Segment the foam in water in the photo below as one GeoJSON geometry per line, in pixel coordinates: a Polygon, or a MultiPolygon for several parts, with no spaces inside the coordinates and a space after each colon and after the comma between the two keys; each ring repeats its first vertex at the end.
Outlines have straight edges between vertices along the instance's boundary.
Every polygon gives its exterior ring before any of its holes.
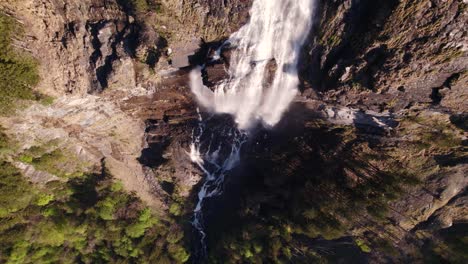
{"type": "MultiPolygon", "coordinates": [[[[237,127],[225,124],[223,130],[211,131],[207,126],[208,122],[199,114],[199,125],[193,132],[189,155],[193,163],[197,165],[206,176],[198,194],[198,201],[194,211],[192,223],[199,236],[200,241],[195,258],[194,263],[202,263],[206,253],[206,236],[204,223],[203,208],[207,198],[215,197],[222,194],[225,177],[240,161],[240,151],[248,136],[246,131],[260,120],[268,126],[273,126],[280,120],[282,115],[294,98],[297,92],[298,81],[297,66],[301,48],[311,28],[314,4],[315,0],[254,0],[250,15],[250,22],[243,27],[226,42],[235,48],[231,57],[229,73],[229,78],[217,87],[213,91],[203,85],[201,74],[202,67],[195,68],[190,74],[191,88],[197,99],[199,104],[208,110],[217,113],[228,113],[235,117],[237,127]],[[276,62],[277,68],[271,85],[266,82],[267,65],[272,59],[276,62]]],[[[218,51],[214,59],[221,57],[218,51]]]]}
{"type": "Polygon", "coordinates": [[[247,129],[260,120],[269,126],[273,126],[280,120],[282,115],[297,94],[297,87],[299,83],[297,67],[300,55],[301,48],[305,41],[311,28],[315,0],[255,0],[250,12],[250,21],[237,32],[231,36],[227,42],[235,49],[232,54],[230,63],[229,78],[213,91],[203,85],[201,77],[201,68],[194,69],[190,76],[192,92],[196,95],[199,104],[211,111],[219,113],[227,113],[233,115],[240,129],[247,129]],[[270,86],[265,85],[265,75],[268,62],[274,59],[277,67],[273,80],[270,86]]]}
{"type": "Polygon", "coordinates": [[[247,134],[233,127],[226,127],[215,132],[206,128],[206,123],[199,112],[199,120],[198,127],[193,130],[192,139],[189,155],[193,163],[195,163],[205,175],[205,179],[198,193],[198,201],[194,210],[194,216],[192,222],[193,227],[195,228],[199,235],[200,242],[197,254],[197,258],[203,259],[206,253],[206,234],[204,228],[203,217],[203,206],[207,198],[219,196],[223,193],[224,181],[226,174],[236,166],[240,160],[240,153],[242,146],[247,141],[247,134]],[[203,138],[211,138],[209,141],[201,139],[203,138]]]}

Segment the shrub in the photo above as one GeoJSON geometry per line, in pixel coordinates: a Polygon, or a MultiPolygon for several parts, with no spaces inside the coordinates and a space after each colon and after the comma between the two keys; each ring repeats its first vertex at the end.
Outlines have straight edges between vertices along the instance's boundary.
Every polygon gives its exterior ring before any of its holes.
{"type": "Polygon", "coordinates": [[[37,237],[37,242],[40,244],[51,246],[55,247],[63,245],[65,241],[65,235],[66,235],[60,227],[50,222],[45,222],[38,226],[39,232],[38,236],[37,237]]]}
{"type": "Polygon", "coordinates": [[[180,241],[183,237],[183,232],[179,230],[173,230],[168,234],[167,239],[167,241],[172,244],[175,244],[180,241]]]}
{"type": "Polygon", "coordinates": [[[37,158],[34,158],[31,163],[33,164],[35,168],[39,170],[48,172],[55,175],[60,176],[64,173],[63,172],[59,167],[63,163],[65,162],[67,158],[66,157],[63,153],[62,151],[57,149],[49,153],[47,153],[37,158]]]}
{"type": "Polygon", "coordinates": [[[183,263],[187,262],[190,256],[190,254],[186,252],[184,248],[179,245],[175,244],[170,244],[168,247],[168,251],[171,257],[178,263],[183,263]]]}
{"type": "Polygon", "coordinates": [[[52,194],[41,194],[37,200],[36,203],[38,206],[44,206],[50,203],[50,202],[54,200],[54,195],[52,194]]]}
{"type": "Polygon", "coordinates": [[[20,161],[26,163],[31,164],[33,161],[33,157],[28,155],[21,155],[19,158],[20,161]]]}
{"type": "Polygon", "coordinates": [[[172,203],[169,209],[169,211],[172,215],[176,216],[180,216],[182,214],[182,210],[181,206],[177,203],[172,203]]]}
{"type": "Polygon", "coordinates": [[[358,239],[355,241],[357,245],[361,250],[362,252],[369,253],[371,252],[371,248],[362,240],[360,239],[358,239]]]}
{"type": "Polygon", "coordinates": [[[387,214],[388,210],[388,208],[384,205],[378,205],[374,204],[367,207],[366,208],[367,212],[372,216],[378,220],[384,220],[387,214]]]}
{"type": "Polygon", "coordinates": [[[16,263],[21,264],[19,263],[24,263],[24,261],[27,255],[29,248],[29,244],[25,241],[19,241],[13,248],[13,249],[10,255],[7,263],[11,264],[16,263]]]}
{"type": "Polygon", "coordinates": [[[107,197],[105,200],[98,202],[97,207],[99,209],[97,209],[99,217],[104,220],[113,220],[115,219],[114,214],[116,210],[116,201],[110,197],[107,197]]]}
{"type": "Polygon", "coordinates": [[[7,149],[10,147],[10,144],[8,136],[2,131],[4,130],[0,125],[0,150],[7,149]]]}

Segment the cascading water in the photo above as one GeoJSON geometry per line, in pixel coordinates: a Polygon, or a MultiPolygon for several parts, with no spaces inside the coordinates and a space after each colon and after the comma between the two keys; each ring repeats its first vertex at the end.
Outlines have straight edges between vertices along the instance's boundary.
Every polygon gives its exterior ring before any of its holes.
{"type": "Polygon", "coordinates": [[[223,46],[228,45],[234,50],[231,56],[229,72],[229,78],[216,87],[213,91],[204,85],[201,76],[201,67],[194,69],[190,75],[191,89],[201,106],[214,113],[226,113],[233,116],[238,127],[230,126],[222,133],[212,132],[211,137],[206,137],[207,133],[204,120],[200,117],[199,127],[194,131],[190,154],[193,162],[197,164],[205,174],[206,178],[198,195],[198,203],[194,211],[193,225],[200,235],[202,255],[206,250],[202,211],[205,198],[221,195],[225,175],[240,162],[240,150],[247,137],[247,131],[260,121],[266,126],[271,127],[278,123],[297,93],[297,87],[299,83],[297,66],[299,61],[301,49],[311,29],[315,0],[254,0],[250,13],[250,21],[237,32],[232,35],[223,46]],[[266,81],[267,65],[274,60],[277,67],[271,82],[266,81]],[[202,138],[210,138],[210,143],[206,143],[202,138]],[[213,148],[213,141],[217,142],[213,148]],[[203,148],[203,144],[209,146],[203,148]],[[221,140],[215,138],[220,136],[221,140]]]}
{"type": "Polygon", "coordinates": [[[247,129],[260,119],[268,126],[272,126],[277,123],[297,93],[297,87],[299,83],[297,66],[302,46],[308,35],[312,24],[312,18],[315,0],[255,0],[250,13],[250,22],[233,34],[227,42],[236,49],[231,56],[229,72],[230,77],[213,91],[203,85],[201,77],[200,69],[194,70],[191,75],[191,87],[199,102],[203,107],[218,113],[227,113],[233,115],[240,129],[247,129]],[[265,74],[267,70],[267,63],[274,58],[277,68],[272,84],[265,88],[265,74]]]}
{"type": "Polygon", "coordinates": [[[203,120],[199,112],[199,126],[193,131],[192,138],[192,143],[190,146],[190,157],[192,162],[198,165],[206,177],[202,186],[198,194],[198,202],[194,210],[194,215],[192,224],[199,234],[200,242],[200,247],[197,251],[197,259],[203,259],[206,253],[206,246],[205,241],[206,235],[204,231],[203,219],[203,213],[202,209],[205,199],[221,195],[223,191],[224,180],[226,173],[234,168],[240,162],[240,152],[242,145],[246,142],[247,134],[231,126],[222,126],[214,131],[207,131],[206,126],[209,120],[203,120]]]}

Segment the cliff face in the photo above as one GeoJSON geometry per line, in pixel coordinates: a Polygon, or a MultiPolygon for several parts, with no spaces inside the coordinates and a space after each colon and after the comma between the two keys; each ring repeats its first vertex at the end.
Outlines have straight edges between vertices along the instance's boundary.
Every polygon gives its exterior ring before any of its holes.
{"type": "MultiPolygon", "coordinates": [[[[225,198],[212,203],[226,203],[225,209],[210,220],[212,261],[251,262],[348,260],[357,251],[358,259],[373,262],[425,260],[424,250],[447,261],[454,252],[445,235],[466,223],[467,145],[468,76],[467,71],[467,2],[460,0],[404,1],[338,0],[318,2],[315,26],[304,49],[300,67],[301,93],[276,131],[259,131],[245,148],[245,165],[234,174],[225,198]],[[347,256],[328,256],[330,250],[349,252],[347,256]],[[353,249],[341,248],[343,242],[352,244],[353,249]]],[[[0,117],[0,123],[9,135],[18,140],[18,153],[25,153],[39,147],[49,152],[62,149],[71,157],[58,168],[64,173],[101,171],[103,159],[111,174],[121,180],[126,190],[134,192],[161,214],[182,218],[184,223],[191,217],[198,184],[204,175],[191,164],[187,153],[193,129],[197,123],[196,104],[188,86],[188,71],[196,59],[203,61],[206,50],[224,40],[247,20],[251,0],[144,1],[146,5],[136,7],[128,4],[136,1],[92,0],[7,0],[0,3],[0,10],[24,24],[25,38],[14,40],[17,47],[32,54],[40,63],[41,82],[36,89],[57,99],[50,105],[35,103],[11,116],[0,117]],[[188,67],[180,70],[173,66],[180,64],[188,67]]],[[[41,171],[12,154],[11,160],[31,181],[40,184],[57,179],[57,171],[41,171]]],[[[206,84],[210,86],[225,77],[229,54],[226,50],[224,61],[208,67],[205,73],[206,84]]],[[[271,72],[278,70],[272,64],[271,72]]]]}
{"type": "Polygon", "coordinates": [[[217,41],[229,37],[230,34],[234,32],[243,24],[248,20],[248,11],[252,2],[251,0],[229,0],[225,1],[211,0],[200,0],[186,1],[178,0],[176,1],[166,0],[161,2],[168,9],[180,20],[180,26],[176,31],[179,36],[191,37],[195,36],[202,37],[206,42],[217,41]]]}
{"type": "Polygon", "coordinates": [[[467,105],[466,97],[467,41],[465,22],[467,18],[466,3],[458,0],[445,1],[321,1],[317,20],[310,46],[303,52],[312,56],[306,56],[303,67],[303,78],[315,91],[319,91],[321,98],[342,104],[380,111],[385,110],[397,111],[419,103],[429,103],[446,107],[452,111],[466,111],[467,105]]]}
{"type": "MultiPolygon", "coordinates": [[[[148,187],[144,183],[144,174],[141,166],[136,160],[140,153],[144,134],[144,125],[142,121],[134,119],[120,109],[118,102],[127,96],[130,90],[137,93],[131,41],[132,35],[136,32],[128,17],[116,2],[110,1],[18,1],[6,1],[1,4],[2,10],[17,19],[24,29],[24,39],[19,43],[22,49],[31,53],[39,62],[40,83],[36,89],[41,92],[56,97],[55,102],[50,105],[37,104],[13,116],[2,117],[2,125],[9,128],[8,133],[20,139],[19,152],[34,148],[46,146],[46,152],[60,149],[70,153],[81,171],[92,171],[99,170],[103,158],[108,160],[111,172],[123,181],[128,190],[138,191],[143,199],[155,207],[160,207],[161,203],[151,195],[148,187]],[[114,89],[114,99],[104,95],[92,96],[110,87],[114,89]],[[50,148],[50,141],[58,144],[50,148]],[[122,91],[120,95],[116,95],[118,90],[122,91]]],[[[64,171],[76,169],[72,166],[64,171]]]]}
{"type": "Polygon", "coordinates": [[[130,87],[135,86],[135,75],[132,62],[130,58],[132,51],[131,39],[136,30],[129,21],[129,17],[124,13],[118,4],[113,1],[100,0],[78,1],[23,1],[8,1],[2,3],[3,8],[9,13],[14,15],[24,26],[27,32],[22,44],[41,62],[40,73],[42,79],[39,89],[46,93],[53,95],[75,94],[80,95],[100,91],[117,81],[119,85],[130,87]]]}
{"type": "MultiPolygon", "coordinates": [[[[396,208],[408,208],[404,214],[400,212],[393,215],[395,221],[406,230],[412,230],[420,223],[430,219],[446,227],[451,226],[453,222],[451,216],[444,220],[444,206],[458,199],[463,199],[466,184],[466,161],[463,157],[452,163],[440,160],[455,154],[466,157],[466,127],[459,125],[466,123],[467,99],[468,93],[466,87],[468,62],[467,57],[468,43],[466,26],[467,14],[467,2],[461,1],[320,1],[316,24],[309,46],[305,48],[304,53],[312,55],[304,58],[302,72],[305,88],[312,87],[313,93],[304,92],[304,95],[331,103],[367,110],[393,113],[400,122],[399,128],[394,135],[398,138],[399,143],[384,144],[390,147],[401,144],[401,152],[395,153],[394,157],[408,159],[403,163],[407,167],[413,169],[414,163],[420,162],[425,165],[416,169],[413,173],[421,174],[436,163],[449,171],[441,172],[437,170],[431,175],[421,179],[425,188],[412,191],[410,196],[406,196],[396,203],[396,208]],[[429,149],[425,149],[423,155],[408,152],[408,141],[418,141],[423,144],[429,132],[422,126],[436,123],[433,133],[440,133],[449,138],[443,131],[461,129],[457,137],[461,140],[449,150],[437,150],[439,141],[428,142],[429,149]]],[[[463,217],[456,221],[467,221],[463,217]]],[[[461,214],[453,212],[454,217],[461,214]]]]}
{"type": "MultiPolygon", "coordinates": [[[[194,118],[194,104],[187,86],[187,80],[184,73],[171,74],[177,69],[169,64],[177,56],[188,61],[187,56],[199,48],[201,38],[210,41],[225,38],[247,18],[248,2],[228,1],[222,4],[211,1],[190,2],[182,1],[164,1],[150,9],[135,9],[131,1],[90,0],[86,1],[65,0],[19,1],[8,0],[0,3],[1,11],[14,18],[24,27],[24,38],[15,40],[15,46],[29,53],[39,61],[40,84],[34,89],[57,98],[52,105],[43,106],[38,104],[14,116],[2,117],[2,125],[9,128],[9,133],[21,140],[20,149],[25,150],[55,140],[60,141],[59,148],[69,151],[78,157],[77,163],[86,163],[85,170],[96,170],[104,157],[112,175],[123,181],[128,190],[137,192],[142,199],[159,209],[167,207],[161,202],[166,194],[158,183],[163,179],[174,183],[182,196],[187,196],[192,188],[200,179],[198,172],[189,173],[192,168],[185,152],[194,118]],[[195,43],[188,52],[186,46],[191,40],[195,43]],[[155,176],[151,168],[160,170],[159,177],[155,176]],[[171,164],[158,168],[162,164],[169,160],[171,164]],[[193,178],[187,177],[191,173],[193,178]]],[[[31,177],[46,181],[54,176],[33,170],[28,165],[18,163],[31,177]]]]}

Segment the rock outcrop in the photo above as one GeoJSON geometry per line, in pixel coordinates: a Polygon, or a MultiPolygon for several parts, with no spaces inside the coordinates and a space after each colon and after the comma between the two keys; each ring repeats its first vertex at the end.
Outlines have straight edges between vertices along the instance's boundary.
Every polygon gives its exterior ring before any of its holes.
{"type": "Polygon", "coordinates": [[[228,37],[247,21],[248,17],[248,13],[252,0],[230,0],[224,1],[214,0],[196,0],[190,1],[174,0],[164,0],[162,4],[177,17],[181,24],[176,30],[172,30],[178,39],[184,39],[191,36],[198,36],[202,38],[207,42],[217,41],[228,37]]]}
{"type": "Polygon", "coordinates": [[[465,25],[467,20],[466,1],[457,0],[417,1],[410,0],[400,1],[361,1],[342,0],[338,1],[320,1],[319,15],[310,45],[303,51],[311,56],[305,56],[302,68],[302,77],[305,81],[304,88],[312,87],[315,91],[320,91],[321,98],[345,105],[353,105],[357,107],[379,111],[387,110],[396,111],[418,103],[423,103],[443,106],[455,112],[468,110],[466,89],[467,77],[466,70],[468,66],[467,61],[468,42],[465,25]]]}
{"type": "Polygon", "coordinates": [[[68,1],[43,0],[39,1],[30,0],[18,2],[8,0],[1,4],[2,9],[16,17],[24,25],[25,31],[24,45],[40,62],[40,73],[42,81],[38,89],[43,92],[55,96],[67,94],[83,95],[87,93],[96,93],[114,84],[130,88],[135,85],[135,74],[131,57],[133,50],[132,43],[136,29],[129,18],[115,1],[100,0],[68,1]]]}
{"type": "MultiPolygon", "coordinates": [[[[24,35],[19,46],[39,60],[41,81],[36,90],[57,98],[53,104],[46,106],[35,104],[13,116],[1,118],[2,125],[9,128],[8,133],[21,141],[19,147],[21,151],[57,140],[61,142],[53,148],[65,150],[76,158],[76,164],[81,164],[80,170],[99,170],[103,159],[112,174],[122,181],[127,190],[136,192],[140,197],[155,208],[163,209],[167,205],[162,201],[170,196],[161,187],[161,182],[169,182],[175,186],[177,195],[187,197],[200,178],[200,173],[192,168],[185,150],[188,146],[195,117],[195,105],[187,85],[186,72],[174,73],[177,69],[169,64],[178,55],[182,63],[178,67],[191,66],[190,58],[199,46],[186,49],[187,40],[221,40],[238,28],[247,17],[249,1],[200,1],[195,3],[188,1],[163,1],[157,10],[131,10],[122,1],[106,0],[61,0],[21,1],[5,0],[0,5],[0,10],[15,19],[24,26],[24,35]]],[[[56,176],[47,172],[37,171],[25,164],[17,164],[35,182],[45,181],[56,176]]],[[[73,167],[63,169],[78,169],[73,167]]]]}

